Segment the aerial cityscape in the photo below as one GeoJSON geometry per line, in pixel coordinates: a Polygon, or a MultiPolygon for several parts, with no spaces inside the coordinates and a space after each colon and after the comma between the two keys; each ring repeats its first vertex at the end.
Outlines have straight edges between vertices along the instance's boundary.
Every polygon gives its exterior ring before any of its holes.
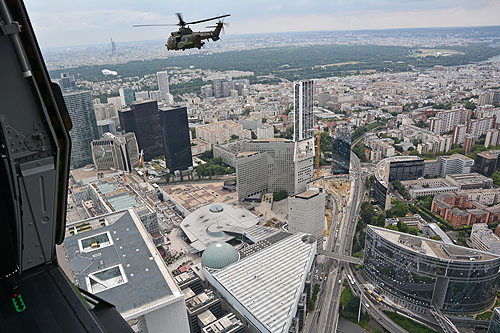
{"type": "MultiPolygon", "coordinates": [[[[69,175],[67,181],[64,231],[56,248],[57,263],[77,293],[93,306],[101,301],[112,305],[127,324],[114,331],[218,333],[381,332],[500,332],[500,25],[286,32],[232,34],[230,25],[238,16],[215,12],[209,18],[178,15],[165,39],[124,40],[112,35],[91,45],[40,47],[51,82],[58,85],[70,122],[69,175]]],[[[32,122],[30,135],[10,144],[32,152],[50,142],[36,131],[42,122],[32,122]]],[[[19,167],[19,174],[31,175],[26,162],[19,167]]],[[[0,118],[12,139],[17,132],[0,118]]],[[[28,188],[35,181],[15,185],[28,188]]],[[[141,19],[138,25],[154,23],[141,19]]]]}

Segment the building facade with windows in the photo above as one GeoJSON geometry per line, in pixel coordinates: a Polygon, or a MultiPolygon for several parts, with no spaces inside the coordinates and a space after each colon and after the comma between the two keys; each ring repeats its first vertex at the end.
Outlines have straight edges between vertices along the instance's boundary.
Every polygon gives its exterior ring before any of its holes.
{"type": "Polygon", "coordinates": [[[82,167],[88,164],[92,163],[92,157],[91,144],[92,140],[98,139],[97,123],[93,107],[91,92],[87,90],[85,91],[75,91],[63,92],[63,97],[73,126],[69,133],[71,138],[72,145],[71,154],[70,167],[73,169],[82,167]]]}
{"type": "Polygon", "coordinates": [[[381,293],[412,311],[425,314],[434,307],[438,308],[445,314],[463,315],[482,312],[491,307],[496,298],[497,280],[500,274],[500,256],[493,254],[429,239],[369,225],[367,229],[365,244],[363,270],[368,278],[381,293]]]}
{"type": "Polygon", "coordinates": [[[313,133],[312,132],[314,124],[313,107],[314,97],[313,80],[307,80],[303,81],[296,81],[293,83],[294,89],[294,108],[293,112],[294,126],[293,141],[298,141],[313,137],[313,133]]]}

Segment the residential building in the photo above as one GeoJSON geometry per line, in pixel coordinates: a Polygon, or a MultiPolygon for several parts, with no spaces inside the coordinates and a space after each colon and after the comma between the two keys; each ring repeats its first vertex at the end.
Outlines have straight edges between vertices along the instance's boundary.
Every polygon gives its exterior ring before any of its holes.
{"type": "Polygon", "coordinates": [[[214,123],[198,126],[195,128],[196,134],[196,138],[201,139],[208,143],[212,145],[219,144],[223,143],[231,139],[232,136],[239,138],[244,136],[243,131],[243,126],[237,123],[230,121],[219,121],[214,123]]]}
{"type": "Polygon", "coordinates": [[[486,252],[494,253],[495,254],[500,255],[500,237],[494,234],[492,230],[488,228],[488,225],[484,223],[476,223],[472,225],[470,238],[473,248],[486,252]]]}
{"type": "Polygon", "coordinates": [[[465,124],[469,121],[472,115],[472,111],[464,109],[459,109],[455,110],[448,110],[437,112],[433,118],[429,118],[429,127],[430,131],[438,135],[441,135],[452,131],[456,125],[465,124]]]}
{"type": "Polygon", "coordinates": [[[484,146],[487,148],[491,146],[495,147],[496,146],[499,144],[500,136],[500,130],[496,129],[491,129],[486,132],[486,134],[484,146]]]}
{"type": "Polygon", "coordinates": [[[189,137],[190,133],[188,125],[187,112],[187,107],[175,107],[177,108],[165,109],[159,109],[160,119],[160,125],[162,130],[163,150],[164,152],[166,165],[170,172],[186,170],[193,167],[192,159],[191,146],[189,137]]]}
{"type": "Polygon", "coordinates": [[[325,192],[320,188],[312,188],[296,195],[288,197],[288,223],[289,231],[294,233],[299,232],[310,234],[316,237],[318,249],[322,249],[325,225],[325,192]]]}
{"type": "Polygon", "coordinates": [[[63,97],[70,117],[72,122],[72,127],[69,133],[71,138],[72,147],[71,151],[70,168],[73,169],[79,168],[92,163],[92,157],[91,144],[92,140],[99,139],[98,135],[97,124],[93,107],[91,92],[87,90],[83,91],[63,91],[63,97]]]}
{"type": "Polygon", "coordinates": [[[459,228],[469,226],[478,223],[487,223],[485,224],[498,223],[500,220],[500,205],[498,205],[491,207],[486,206],[476,201],[471,201],[472,197],[469,200],[469,195],[465,192],[459,192],[455,193],[442,193],[434,197],[431,207],[431,211],[449,222],[455,228],[459,228]]]}
{"type": "Polygon", "coordinates": [[[145,160],[150,160],[161,155],[164,155],[164,151],[160,118],[160,113],[158,110],[158,105],[156,101],[145,101],[143,102],[135,102],[128,108],[120,110],[119,113],[120,121],[122,129],[126,132],[131,132],[135,133],[139,149],[144,151],[144,156],[145,160]]]}
{"type": "Polygon", "coordinates": [[[66,250],[67,257],[59,258],[60,262],[66,260],[71,269],[68,276],[77,286],[113,304],[123,317],[130,324],[135,331],[144,332],[164,332],[166,326],[173,332],[187,332],[189,328],[183,295],[168,271],[163,260],[134,210],[129,209],[74,223],[67,224],[67,230],[63,245],[66,250]],[[133,301],[129,298],[133,294],[133,301]]]}
{"type": "Polygon", "coordinates": [[[293,112],[294,126],[293,141],[298,141],[313,137],[313,132],[312,132],[314,124],[313,107],[314,98],[313,93],[313,80],[309,80],[305,81],[294,81],[294,108],[293,112]]]}
{"type": "Polygon", "coordinates": [[[377,288],[381,294],[409,310],[416,313],[429,314],[433,308],[438,308],[442,313],[460,315],[479,313],[491,307],[494,302],[497,288],[500,265],[500,256],[493,254],[467,248],[374,226],[368,225],[366,233],[363,268],[364,274],[377,288]],[[475,279],[480,279],[482,283],[477,283],[475,279]],[[469,278],[474,275],[474,279],[469,278]]]}

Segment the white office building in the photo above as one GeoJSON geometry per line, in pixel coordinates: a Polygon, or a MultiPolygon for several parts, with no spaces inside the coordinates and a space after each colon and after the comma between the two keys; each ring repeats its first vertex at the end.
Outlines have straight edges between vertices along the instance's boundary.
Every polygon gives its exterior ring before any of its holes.
{"type": "Polygon", "coordinates": [[[470,237],[473,247],[474,248],[479,250],[496,254],[500,254],[500,238],[490,229],[486,223],[476,223],[472,225],[471,237],[470,237]]]}
{"type": "Polygon", "coordinates": [[[288,223],[289,231],[294,233],[298,232],[302,232],[314,235],[317,240],[318,249],[322,249],[322,245],[323,241],[325,224],[325,192],[320,188],[313,188],[290,197],[288,200],[288,223]]]}
{"type": "Polygon", "coordinates": [[[474,164],[474,160],[470,158],[460,154],[455,154],[448,156],[439,156],[437,159],[440,165],[440,177],[443,178],[447,176],[445,175],[452,174],[467,174],[471,172],[471,168],[474,164]]]}

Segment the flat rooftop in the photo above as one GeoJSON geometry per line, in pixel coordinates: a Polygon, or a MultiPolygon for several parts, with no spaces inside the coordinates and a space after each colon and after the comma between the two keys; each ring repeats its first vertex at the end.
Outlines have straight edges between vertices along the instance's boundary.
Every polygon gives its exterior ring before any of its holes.
{"type": "Polygon", "coordinates": [[[421,158],[417,156],[394,156],[392,157],[386,158],[382,160],[376,165],[375,170],[375,176],[382,185],[387,186],[388,184],[389,175],[390,167],[390,163],[394,162],[411,161],[420,160],[421,158]]]}
{"type": "Polygon", "coordinates": [[[231,192],[223,190],[224,180],[221,181],[207,182],[196,184],[162,185],[159,186],[174,200],[188,211],[192,212],[201,207],[213,203],[228,203],[237,201],[237,191],[231,192]]]}
{"type": "Polygon", "coordinates": [[[69,262],[75,275],[71,278],[80,287],[115,305],[117,309],[126,320],[134,318],[164,304],[166,305],[176,298],[183,297],[183,295],[168,272],[163,260],[150,239],[149,235],[133,210],[118,212],[71,224],[73,234],[67,233],[64,243],[69,262]]]}
{"type": "Polygon", "coordinates": [[[403,233],[379,227],[369,225],[368,227],[380,236],[400,247],[422,255],[442,260],[467,262],[476,261],[474,262],[492,260],[500,258],[499,256],[489,253],[455,245],[448,244],[430,239],[403,233]]]}
{"type": "Polygon", "coordinates": [[[319,192],[314,190],[308,190],[306,191],[295,195],[296,198],[307,199],[309,199],[318,195],[319,195],[319,192]]]}

